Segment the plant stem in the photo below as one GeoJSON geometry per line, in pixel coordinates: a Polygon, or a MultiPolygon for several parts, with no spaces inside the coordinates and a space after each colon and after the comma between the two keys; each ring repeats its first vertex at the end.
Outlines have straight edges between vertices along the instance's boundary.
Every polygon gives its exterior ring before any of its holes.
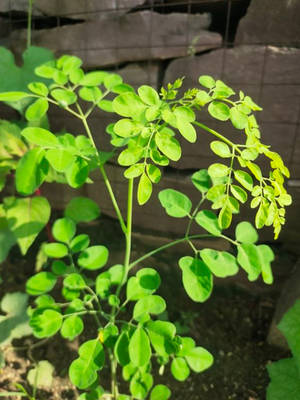
{"type": "Polygon", "coordinates": [[[133,193],[134,179],[129,179],[128,186],[128,190],[127,211],[127,220],[126,241],[126,247],[124,263],[124,275],[121,284],[121,286],[126,282],[128,274],[130,261],[131,249],[132,224],[132,220],[133,200],[133,193]]]}
{"type": "Polygon", "coordinates": [[[170,243],[168,243],[156,249],[151,251],[133,262],[129,264],[129,271],[136,265],[146,259],[159,252],[178,244],[186,241],[195,239],[204,238],[210,238],[215,237],[215,236],[208,234],[199,234],[197,235],[187,236],[176,240],[170,243]]]}
{"type": "MultiPolygon", "coordinates": [[[[236,147],[236,145],[228,139],[221,134],[203,124],[199,122],[195,121],[194,120],[193,124],[198,126],[203,129],[212,134],[218,138],[232,147],[236,147]]],[[[236,150],[240,153],[242,152],[237,148],[236,150]]]]}
{"type": "Polygon", "coordinates": [[[34,0],[28,0],[28,11],[27,28],[27,50],[31,45],[31,34],[32,16],[32,7],[34,0]]]}
{"type": "MultiPolygon", "coordinates": [[[[126,235],[126,226],[120,210],[113,191],[103,165],[102,166],[101,162],[99,157],[99,168],[110,196],[112,202],[116,213],[120,223],[121,228],[124,234],[126,235]]],[[[77,107],[82,121],[88,136],[94,148],[98,151],[97,147],[95,143],[91,132],[85,116],[84,115],[79,105],[77,103],[77,107]]]]}

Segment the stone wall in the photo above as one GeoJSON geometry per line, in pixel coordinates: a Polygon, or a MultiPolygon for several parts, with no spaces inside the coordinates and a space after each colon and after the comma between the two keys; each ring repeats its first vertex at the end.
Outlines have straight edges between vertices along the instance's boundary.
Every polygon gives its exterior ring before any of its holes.
{"type": "MultiPolygon", "coordinates": [[[[33,44],[50,48],[58,55],[65,53],[75,54],[82,58],[86,69],[102,68],[116,70],[123,76],[125,81],[136,87],[142,84],[150,84],[157,88],[182,76],[186,76],[184,87],[196,86],[200,74],[211,74],[248,94],[265,109],[258,117],[263,133],[263,140],[282,154],[291,171],[290,189],[294,197],[294,203],[287,215],[288,222],[282,236],[283,241],[298,242],[298,207],[300,203],[300,190],[297,183],[300,178],[300,33],[299,29],[300,9],[299,0],[231,0],[231,9],[227,0],[169,1],[153,0],[36,0],[34,8],[34,29],[32,33],[33,44]]],[[[205,167],[215,160],[209,149],[210,136],[200,130],[197,144],[192,145],[182,141],[184,150],[182,159],[166,170],[161,184],[157,187],[149,204],[137,209],[136,224],[144,227],[182,235],[184,227],[164,214],[158,205],[157,191],[168,186],[183,191],[196,200],[197,194],[192,187],[188,177],[195,170],[205,167]]],[[[26,35],[26,0],[1,0],[0,5],[0,43],[9,45],[18,57],[24,47],[26,35]]],[[[91,117],[91,126],[96,133],[96,140],[105,149],[110,148],[105,128],[113,119],[99,110],[91,117]]],[[[76,133],[82,132],[81,126],[60,110],[54,109],[50,111],[51,127],[56,131],[63,129],[76,133]]],[[[101,180],[95,177],[97,184],[82,188],[81,193],[86,193],[99,200],[105,213],[114,215],[101,180]]],[[[125,199],[127,190],[122,181],[122,170],[113,160],[108,167],[108,174],[112,179],[117,195],[125,199]]],[[[54,205],[60,209],[72,194],[58,185],[56,191],[48,190],[54,205]]],[[[237,134],[228,124],[214,121],[205,113],[200,117],[210,126],[234,138],[237,134]]],[[[264,239],[272,239],[272,233],[267,232],[264,239]]],[[[5,112],[0,117],[5,119],[5,112]]]]}

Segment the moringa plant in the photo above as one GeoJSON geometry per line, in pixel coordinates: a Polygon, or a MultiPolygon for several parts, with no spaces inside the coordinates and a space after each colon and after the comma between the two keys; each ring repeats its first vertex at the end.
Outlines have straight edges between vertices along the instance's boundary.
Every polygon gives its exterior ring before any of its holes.
{"type": "Polygon", "coordinates": [[[212,293],[214,276],[223,278],[237,274],[240,267],[245,270],[250,281],[257,280],[261,274],[265,283],[271,284],[273,280],[271,265],[274,256],[270,246],[258,244],[258,233],[250,222],[241,222],[236,226],[234,239],[223,233],[231,225],[233,216],[249,198],[251,208],[256,209],[255,225],[257,229],[273,225],[276,239],[285,221],[285,207],[292,202],[284,187],[284,179],[290,175],[280,156],[261,142],[259,126],[253,113],[262,109],[241,91],[236,98],[234,91],[223,82],[208,76],[199,76],[200,87],[181,93],[183,78],[169,84],[159,92],[145,84],[136,91],[117,74],[101,71],[85,72],[81,69],[82,61],[77,57],[65,55],[35,69],[37,77],[53,80],[49,87],[37,79],[28,85],[29,91],[0,92],[0,101],[33,100],[24,113],[28,121],[40,120],[47,112],[49,105],[59,106],[81,122],[86,134],[77,136],[67,133],[57,135],[41,127],[30,126],[21,131],[22,139],[29,149],[16,166],[16,190],[20,196],[29,196],[31,203],[30,220],[24,221],[22,209],[16,205],[22,198],[6,198],[2,206],[3,218],[14,222],[17,239],[21,241],[27,239],[27,249],[35,238],[31,234],[34,226],[43,227],[50,217],[49,203],[42,197],[31,197],[49,177],[77,189],[86,183],[92,184],[90,172],[97,169],[102,176],[125,239],[124,263],[111,266],[109,259],[109,250],[103,244],[91,243],[88,234],[76,234],[78,223],[86,223],[100,216],[100,208],[93,200],[83,197],[74,197],[67,206],[63,218],[56,219],[52,228],[53,241],[42,244],[43,268],[26,282],[26,292],[35,297],[34,306],[29,308],[30,325],[36,338],[49,338],[59,332],[65,339],[72,340],[84,331],[84,315],[93,315],[98,334],[79,346],[78,356],[70,365],[69,376],[73,384],[84,392],[78,398],[125,400],[135,399],[168,400],[172,391],[164,384],[153,385],[153,371],[157,370],[162,375],[168,367],[176,380],[184,381],[192,371],[199,373],[212,366],[213,356],[190,337],[178,335],[172,322],[160,319],[160,315],[166,310],[166,302],[157,292],[161,283],[160,275],[154,267],[137,268],[151,256],[182,242],[187,242],[192,250],[178,261],[182,274],[183,285],[189,297],[197,302],[205,302],[212,293]],[[187,220],[186,234],[180,238],[133,260],[131,253],[133,201],[136,192],[138,204],[142,206],[151,198],[153,185],[160,183],[163,167],[181,158],[181,146],[176,137],[181,134],[188,142],[196,143],[197,131],[212,135],[211,150],[222,160],[192,174],[191,182],[199,191],[199,198],[194,206],[187,195],[171,188],[160,191],[159,202],[169,216],[187,220]],[[108,153],[97,147],[89,123],[89,117],[96,107],[121,117],[117,122],[109,125],[106,131],[111,140],[112,151],[108,153]],[[105,168],[105,163],[116,154],[128,184],[127,215],[123,215],[105,168]],[[212,117],[220,121],[229,121],[241,134],[237,144],[197,120],[206,107],[212,117]],[[232,252],[218,251],[210,248],[198,249],[194,240],[203,237],[219,237],[232,243],[232,252]],[[111,388],[101,388],[98,374],[106,363],[110,365],[111,388]],[[270,170],[265,176],[256,161],[261,155],[270,159],[270,170]],[[62,287],[63,302],[54,298],[49,292],[62,287]],[[128,383],[128,394],[120,393],[120,377],[128,383]],[[202,233],[195,235],[190,234],[192,223],[202,229],[202,233]]]}

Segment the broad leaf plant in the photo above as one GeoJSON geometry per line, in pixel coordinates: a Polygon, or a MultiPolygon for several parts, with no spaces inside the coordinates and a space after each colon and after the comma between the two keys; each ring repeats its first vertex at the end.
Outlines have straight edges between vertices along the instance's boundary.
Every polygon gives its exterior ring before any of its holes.
{"type": "MultiPolygon", "coordinates": [[[[159,318],[166,309],[166,302],[157,292],[161,283],[159,272],[154,267],[137,268],[152,255],[181,242],[188,242],[192,251],[177,261],[182,273],[182,282],[188,296],[196,302],[205,302],[212,293],[214,276],[223,278],[237,274],[242,267],[251,282],[261,277],[267,285],[273,282],[271,266],[274,256],[270,246],[259,244],[257,230],[250,222],[244,221],[236,226],[234,239],[223,232],[232,225],[232,216],[239,213],[241,205],[249,201],[250,207],[256,210],[255,225],[257,229],[272,225],[276,240],[285,221],[285,207],[291,204],[291,198],[284,186],[284,180],[289,177],[289,172],[280,155],[261,142],[261,134],[254,112],[262,110],[251,98],[240,91],[238,95],[222,81],[206,76],[199,76],[199,86],[182,93],[183,78],[170,83],[158,93],[153,87],[143,85],[136,91],[117,74],[101,71],[83,72],[81,60],[74,56],[65,55],[35,68],[36,80],[30,83],[27,91],[6,91],[0,93],[0,100],[6,102],[29,102],[24,115],[30,125],[16,132],[14,127],[6,123],[6,129],[18,139],[10,150],[20,156],[15,173],[15,185],[18,196],[6,198],[0,208],[1,223],[17,240],[24,255],[38,233],[48,222],[50,215],[50,203],[42,196],[33,196],[45,181],[58,181],[76,189],[87,183],[92,184],[91,172],[98,170],[104,181],[126,242],[123,264],[111,265],[109,261],[109,249],[100,243],[91,243],[88,234],[77,234],[77,224],[87,223],[99,217],[101,209],[93,200],[83,197],[74,197],[67,206],[63,217],[56,220],[52,227],[53,240],[43,244],[39,253],[42,269],[26,282],[26,292],[35,297],[34,304],[28,311],[34,336],[42,340],[58,333],[68,340],[73,340],[84,331],[84,315],[92,315],[98,330],[97,336],[80,344],[77,357],[69,367],[70,381],[83,392],[78,399],[101,399],[126,400],[135,399],[168,400],[172,390],[163,384],[154,384],[153,371],[158,370],[162,376],[168,367],[176,380],[183,381],[193,372],[201,373],[213,364],[213,355],[189,337],[178,335],[174,323],[159,318]],[[160,191],[159,202],[169,216],[188,221],[185,236],[133,260],[131,254],[133,200],[135,195],[141,207],[151,198],[153,185],[159,184],[164,166],[180,159],[182,153],[178,135],[193,144],[204,133],[212,136],[210,148],[221,160],[191,175],[191,181],[199,193],[199,198],[194,205],[187,195],[171,188],[160,191]],[[86,135],[56,134],[35,123],[46,115],[50,104],[59,107],[81,122],[86,135]],[[110,137],[112,152],[104,152],[96,145],[89,121],[90,116],[96,108],[119,115],[119,121],[108,126],[106,132],[110,137]],[[124,167],[124,178],[128,183],[127,216],[123,215],[106,171],[105,163],[116,154],[120,166],[124,167]],[[198,120],[204,108],[215,119],[230,123],[239,132],[237,144],[198,120]],[[215,237],[230,241],[232,252],[198,248],[194,238],[215,237]],[[101,386],[101,371],[106,363],[111,367],[111,388],[101,386]],[[261,156],[270,160],[270,171],[265,175],[256,161],[261,156]],[[63,303],[49,293],[62,286],[63,303]],[[119,379],[128,382],[128,393],[120,393],[119,379]],[[199,227],[200,234],[190,235],[192,223],[199,227]],[[25,212],[24,202],[30,202],[30,214],[25,212]]],[[[5,152],[0,145],[1,157],[5,159],[5,152]]]]}

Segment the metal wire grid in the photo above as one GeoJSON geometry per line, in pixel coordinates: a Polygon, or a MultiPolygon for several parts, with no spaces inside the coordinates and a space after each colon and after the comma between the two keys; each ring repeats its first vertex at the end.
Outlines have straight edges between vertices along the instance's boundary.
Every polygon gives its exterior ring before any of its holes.
{"type": "MultiPolygon", "coordinates": [[[[147,0],[143,4],[134,6],[134,11],[144,10],[146,5],[147,10],[163,12],[166,8],[174,7],[175,11],[179,7],[187,13],[185,43],[183,44],[172,44],[172,47],[179,47],[188,49],[190,45],[190,26],[189,21],[192,15],[192,7],[199,5],[208,5],[212,3],[224,3],[224,0],[184,0],[180,1],[152,0],[147,0]]],[[[221,62],[221,79],[223,78],[226,68],[227,48],[232,47],[233,43],[229,40],[229,36],[233,3],[238,0],[227,0],[226,13],[223,15],[226,22],[222,46],[223,51],[221,62]]],[[[300,38],[292,43],[277,43],[273,42],[263,43],[257,43],[265,48],[263,58],[261,75],[259,85],[258,104],[261,100],[264,87],[275,84],[265,82],[268,51],[268,46],[289,47],[300,47],[300,38]]],[[[88,9],[86,2],[85,8],[79,12],[73,13],[65,13],[59,12],[60,8],[60,0],[55,0],[57,10],[59,15],[51,17],[51,21],[52,27],[59,27],[62,25],[61,20],[68,18],[72,18],[77,15],[84,16],[88,19],[91,13],[88,9]]],[[[148,67],[148,80],[150,83],[150,67],[155,61],[151,59],[151,49],[162,46],[153,43],[153,32],[152,28],[153,24],[152,12],[150,15],[149,28],[147,32],[147,45],[149,54],[148,58],[144,60],[148,67]]],[[[12,10],[12,0],[10,0],[10,9],[8,17],[1,23],[8,24],[10,34],[18,26],[24,28],[27,21],[27,17],[25,13],[16,20],[12,10]]],[[[100,8],[92,13],[107,15],[108,13],[117,12],[127,13],[133,11],[124,6],[120,0],[111,0],[111,6],[100,8]]],[[[114,51],[117,59],[118,51],[132,48],[118,43],[118,37],[115,33],[114,46],[102,47],[91,47],[88,42],[83,50],[83,58],[86,51],[90,52],[104,50],[110,50],[114,51]]],[[[296,123],[292,123],[295,127],[293,147],[289,162],[293,162],[297,139],[297,133],[300,132],[300,100],[299,98],[298,110],[298,114],[296,123]]],[[[34,30],[37,23],[41,26],[41,23],[49,21],[49,16],[44,16],[32,15],[32,29],[34,30]]],[[[300,86],[300,80],[299,82],[279,83],[278,87],[287,85],[300,86]]],[[[79,50],[76,48],[70,48],[63,51],[71,53],[79,50]]],[[[146,46],[141,46],[137,43],[135,49],[144,48],[146,46]]],[[[291,125],[290,121],[283,121],[282,124],[291,125]]],[[[118,64],[111,68],[118,70],[118,64]]],[[[254,47],[256,43],[251,43],[254,47]]]]}

